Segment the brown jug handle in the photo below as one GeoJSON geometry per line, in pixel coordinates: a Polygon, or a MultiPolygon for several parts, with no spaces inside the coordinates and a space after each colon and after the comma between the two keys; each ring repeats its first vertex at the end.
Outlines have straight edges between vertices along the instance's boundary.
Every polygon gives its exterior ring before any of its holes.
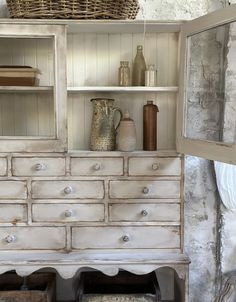
{"type": "Polygon", "coordinates": [[[114,108],[114,114],[117,110],[120,114],[120,119],[116,127],[115,126],[115,130],[117,130],[123,117],[123,114],[121,109],[117,107],[114,108]]]}

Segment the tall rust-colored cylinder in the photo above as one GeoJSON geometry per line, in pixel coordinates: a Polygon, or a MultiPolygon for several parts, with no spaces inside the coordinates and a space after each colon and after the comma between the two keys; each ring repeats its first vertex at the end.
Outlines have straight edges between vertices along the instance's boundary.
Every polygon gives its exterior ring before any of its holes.
{"type": "Polygon", "coordinates": [[[157,150],[157,112],[159,112],[159,111],[158,107],[154,104],[153,105],[153,101],[147,101],[147,103],[143,108],[143,150],[148,151],[153,151],[157,150]]]}

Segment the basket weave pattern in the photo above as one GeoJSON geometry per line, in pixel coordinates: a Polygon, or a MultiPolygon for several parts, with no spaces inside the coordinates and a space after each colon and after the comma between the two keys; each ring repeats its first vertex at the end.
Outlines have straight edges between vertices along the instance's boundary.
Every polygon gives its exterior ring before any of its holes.
{"type": "Polygon", "coordinates": [[[138,0],[7,0],[7,3],[10,15],[13,18],[51,18],[74,19],[135,19],[139,9],[138,0]]]}

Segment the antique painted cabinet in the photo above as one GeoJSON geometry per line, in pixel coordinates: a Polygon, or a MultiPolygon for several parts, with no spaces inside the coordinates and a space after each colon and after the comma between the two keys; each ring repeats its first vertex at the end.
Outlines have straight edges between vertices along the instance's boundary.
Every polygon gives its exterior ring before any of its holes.
{"type": "Polygon", "coordinates": [[[235,142],[235,89],[232,84],[234,39],[236,7],[232,6],[226,9],[186,23],[175,22],[111,21],[17,20],[1,19],[0,24],[0,65],[28,65],[39,68],[41,73],[39,86],[33,87],[0,86],[0,274],[13,269],[23,277],[42,268],[55,268],[63,278],[72,278],[80,268],[88,267],[97,269],[109,275],[115,275],[120,268],[138,274],[144,274],[162,267],[172,267],[179,277],[179,296],[175,300],[188,302],[188,273],[189,259],[184,253],[184,215],[183,211],[184,169],[183,154],[192,154],[210,159],[236,163],[235,142]],[[128,109],[136,124],[138,139],[136,152],[89,152],[89,142],[92,114],[91,98],[111,96],[122,110],[128,109]],[[157,87],[118,87],[117,72],[121,60],[132,61],[138,44],[144,45],[146,63],[155,64],[158,70],[157,87]],[[157,139],[158,152],[142,152],[142,107],[150,98],[159,106],[157,139]]]}

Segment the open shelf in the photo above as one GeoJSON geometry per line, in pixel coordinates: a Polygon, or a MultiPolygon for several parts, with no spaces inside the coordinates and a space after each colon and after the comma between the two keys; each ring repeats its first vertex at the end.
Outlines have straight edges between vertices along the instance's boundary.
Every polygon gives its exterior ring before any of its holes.
{"type": "Polygon", "coordinates": [[[177,86],[157,87],[135,86],[128,87],[114,86],[82,86],[80,87],[69,87],[68,86],[67,91],[71,93],[82,92],[117,92],[124,93],[147,92],[178,92],[178,88],[177,86]]]}

